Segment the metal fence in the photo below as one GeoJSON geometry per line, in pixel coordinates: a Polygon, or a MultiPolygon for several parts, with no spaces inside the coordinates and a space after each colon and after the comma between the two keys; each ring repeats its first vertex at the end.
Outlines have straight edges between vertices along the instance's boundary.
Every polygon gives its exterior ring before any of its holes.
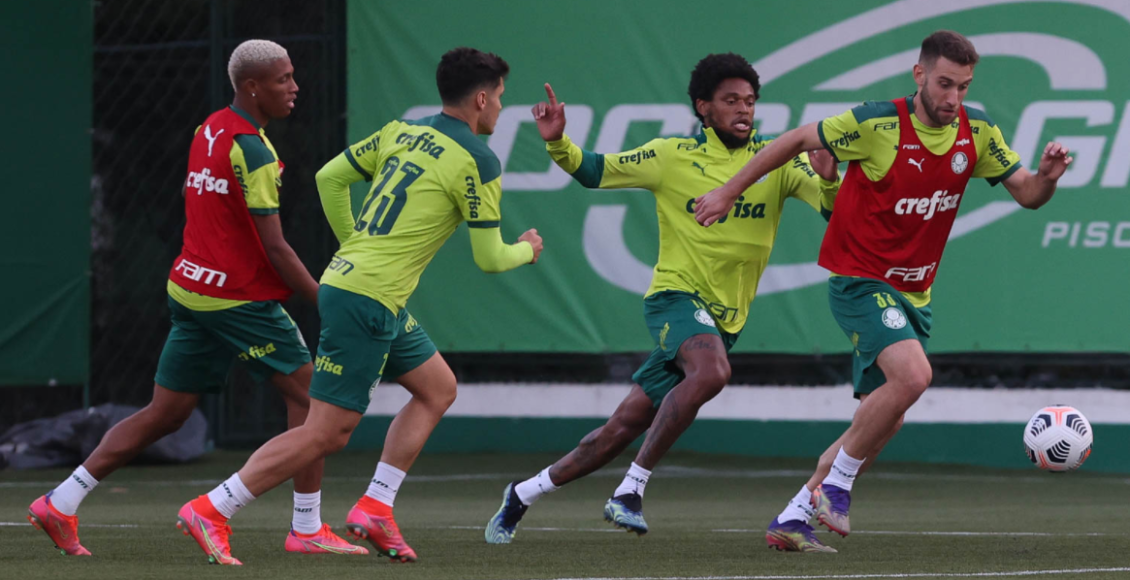
{"type": "MultiPolygon", "coordinates": [[[[300,89],[298,106],[289,119],[272,124],[267,130],[287,168],[280,215],[286,237],[313,274],[319,275],[337,245],[321,211],[313,180],[316,170],[345,146],[345,0],[101,0],[93,2],[95,28],[93,99],[91,378],[89,385],[21,389],[0,408],[0,430],[14,423],[106,401],[144,406],[150,398],[157,361],[169,327],[165,283],[172,260],[179,252],[185,217],[180,192],[193,130],[212,112],[231,102],[232,90],[225,71],[230,50],[247,38],[268,38],[283,44],[291,55],[300,89]]],[[[936,384],[979,386],[1101,386],[1130,388],[1130,357],[1123,355],[980,354],[933,356],[936,384]]],[[[444,353],[460,381],[586,382],[627,381],[647,353],[605,354],[444,353]]],[[[217,443],[230,446],[256,443],[285,428],[285,409],[276,395],[234,366],[227,390],[204,401],[217,443]]],[[[851,380],[849,356],[736,355],[732,358],[735,384],[839,384],[851,380]]],[[[319,321],[315,307],[294,299],[287,307],[315,348],[319,321]]]]}
{"type": "MultiPolygon", "coordinates": [[[[226,71],[228,57],[236,45],[249,38],[269,38],[287,47],[301,91],[292,117],[272,124],[266,129],[287,167],[280,214],[286,238],[312,273],[320,273],[336,244],[322,216],[313,176],[319,167],[344,147],[344,3],[340,0],[283,0],[272,2],[246,0],[109,0],[95,3],[92,214],[92,342],[90,403],[113,402],[144,405],[151,395],[158,355],[169,328],[165,283],[172,260],[179,253],[184,223],[183,203],[180,192],[193,130],[212,112],[230,103],[233,93],[226,71]]],[[[285,411],[278,398],[236,370],[231,378],[236,384],[217,399],[206,401],[217,440],[228,444],[255,440],[285,428],[285,411]]],[[[309,339],[314,339],[318,328],[316,307],[294,300],[287,307],[309,339]]]]}

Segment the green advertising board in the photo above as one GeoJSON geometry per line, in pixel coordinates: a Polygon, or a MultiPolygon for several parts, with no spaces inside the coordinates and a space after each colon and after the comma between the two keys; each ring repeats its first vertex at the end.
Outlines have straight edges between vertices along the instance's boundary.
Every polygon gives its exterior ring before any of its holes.
{"type": "MultiPolygon", "coordinates": [[[[1004,190],[979,180],[970,184],[934,289],[934,352],[995,351],[1129,351],[1130,287],[1130,66],[1130,3],[1111,0],[1020,2],[1006,0],[746,2],[711,8],[670,1],[615,3],[581,0],[565,4],[490,1],[473,3],[389,3],[354,0],[348,4],[348,129],[351,140],[360,140],[394,118],[417,118],[439,110],[433,73],[442,53],[462,44],[498,53],[512,65],[498,126],[487,142],[503,163],[503,236],[510,241],[532,226],[544,236],[545,250],[538,265],[499,275],[486,275],[475,268],[465,231],[458,231],[432,263],[408,306],[443,351],[641,352],[653,346],[642,320],[642,300],[657,253],[657,222],[652,194],[641,190],[588,191],[551,163],[528,109],[544,97],[543,83],[550,81],[567,107],[567,134],[584,147],[604,154],[629,149],[657,136],[687,134],[697,129],[686,92],[691,68],[707,53],[734,51],[749,59],[763,79],[755,117],[761,134],[776,134],[870,100],[888,100],[914,92],[910,70],[923,37],[940,28],[956,29],[972,39],[982,56],[966,103],[987,111],[1029,168],[1047,140],[1057,139],[1075,150],[1075,159],[1052,202],[1038,211],[1022,210],[1004,190]]],[[[736,352],[843,353],[850,347],[827,309],[826,274],[815,263],[825,224],[815,212],[796,201],[787,203],[776,247],[736,352]]]]}
{"type": "Polygon", "coordinates": [[[90,335],[91,165],[93,18],[92,3],[71,0],[46,0],[39,2],[0,2],[0,43],[6,56],[0,62],[0,78],[5,79],[7,100],[6,136],[0,148],[4,166],[4,188],[0,203],[0,270],[0,385],[80,385],[88,380],[90,335]]]}

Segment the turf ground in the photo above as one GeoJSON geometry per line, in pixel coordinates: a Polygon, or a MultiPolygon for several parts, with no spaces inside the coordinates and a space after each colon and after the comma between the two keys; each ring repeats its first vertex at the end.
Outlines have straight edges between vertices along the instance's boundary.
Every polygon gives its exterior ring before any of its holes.
{"type": "MultiPolygon", "coordinates": [[[[393,565],[378,557],[303,556],[282,551],[292,502],[289,484],[264,496],[233,519],[233,553],[246,564],[238,569],[209,566],[195,543],[175,530],[175,512],[183,502],[206,491],[239,467],[246,454],[223,452],[189,466],[127,468],[105,481],[80,509],[82,543],[95,554],[92,558],[62,557],[45,535],[25,524],[26,506],[70,471],[0,472],[0,579],[218,578],[306,579],[397,578],[413,579],[656,578],[920,578],[967,577],[1130,578],[1129,477],[1080,473],[1064,475],[917,464],[881,464],[857,483],[852,514],[853,535],[844,539],[823,531],[821,535],[839,554],[785,554],[766,549],[763,529],[806,479],[811,461],[672,454],[653,476],[644,502],[652,532],[642,538],[612,530],[601,518],[602,507],[630,458],[544,498],[527,513],[513,545],[486,546],[481,528],[498,507],[505,482],[535,472],[556,458],[549,455],[424,455],[397,498],[397,521],[422,560],[413,565],[393,565]]],[[[375,453],[344,453],[328,460],[322,514],[341,533],[346,512],[366,486],[378,457],[375,453]]]]}

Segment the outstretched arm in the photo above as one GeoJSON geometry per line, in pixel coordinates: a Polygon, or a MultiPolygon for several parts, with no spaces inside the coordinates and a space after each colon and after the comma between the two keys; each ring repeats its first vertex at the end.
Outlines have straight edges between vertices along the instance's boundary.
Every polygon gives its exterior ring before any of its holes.
{"type": "Polygon", "coordinates": [[[1028,209],[1037,209],[1047,203],[1055,193],[1058,181],[1073,160],[1067,148],[1058,142],[1049,142],[1045,147],[1040,160],[1037,173],[1033,174],[1023,167],[1016,171],[1003,182],[1007,190],[1020,205],[1028,209]]]}
{"type": "Polygon", "coordinates": [[[531,109],[542,138],[546,141],[546,148],[553,161],[584,187],[594,189],[642,188],[652,190],[658,187],[662,177],[662,164],[660,160],[660,149],[655,141],[626,152],[602,154],[585,150],[572,142],[564,132],[566,123],[565,116],[565,104],[557,101],[556,94],[547,82],[545,86],[548,102],[540,102],[531,109]]]}
{"type": "Polygon", "coordinates": [[[514,269],[522,265],[536,263],[542,249],[542,240],[535,229],[528,230],[519,237],[519,241],[514,244],[506,244],[502,239],[499,227],[479,228],[470,223],[469,231],[474,260],[477,266],[485,273],[499,273],[514,269]]]}
{"type": "Polygon", "coordinates": [[[759,152],[733,177],[722,186],[696,199],[695,218],[702,226],[710,226],[727,213],[735,201],[743,192],[764,175],[781,166],[804,151],[824,148],[818,132],[818,123],[812,123],[784,133],[759,152]]]}
{"type": "Polygon", "coordinates": [[[787,195],[803,201],[823,216],[826,220],[830,220],[841,181],[835,159],[831,153],[823,149],[809,151],[796,157],[792,163],[786,165],[785,183],[787,188],[787,195]]]}

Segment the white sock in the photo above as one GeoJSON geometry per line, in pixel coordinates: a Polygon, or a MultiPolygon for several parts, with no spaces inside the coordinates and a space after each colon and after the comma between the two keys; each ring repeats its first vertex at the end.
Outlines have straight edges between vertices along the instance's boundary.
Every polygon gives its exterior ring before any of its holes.
{"type": "Polygon", "coordinates": [[[294,492],[294,510],[292,520],[292,527],[296,532],[304,534],[312,534],[318,532],[322,526],[320,515],[320,505],[321,495],[320,491],[307,494],[294,492]]]}
{"type": "Polygon", "coordinates": [[[807,486],[803,486],[797,494],[788,504],[784,511],[778,516],[777,521],[781,523],[794,520],[807,522],[816,514],[811,504],[812,491],[808,490],[807,486]]]}
{"type": "Polygon", "coordinates": [[[823,481],[823,483],[836,486],[845,490],[851,491],[855,479],[865,459],[855,459],[846,454],[843,448],[841,447],[833,464],[829,474],[823,481]]]}
{"type": "Polygon", "coordinates": [[[520,483],[515,486],[515,491],[522,503],[527,506],[531,505],[542,496],[557,490],[560,487],[553,483],[549,475],[550,467],[547,467],[534,476],[520,483]]]}
{"type": "Polygon", "coordinates": [[[72,474],[55,488],[51,496],[51,503],[57,510],[65,515],[72,516],[76,513],[77,509],[88,493],[96,487],[99,482],[91,476],[84,466],[79,465],[72,474]]]}
{"type": "Polygon", "coordinates": [[[633,462],[624,478],[613,494],[614,497],[626,494],[636,493],[642,497],[644,494],[645,487],[652,472],[645,469],[633,462]]]}
{"type": "Polygon", "coordinates": [[[226,518],[230,518],[241,509],[255,499],[240,479],[239,474],[236,473],[207,494],[215,509],[226,518]]]}
{"type": "Polygon", "coordinates": [[[379,462],[374,476],[365,495],[392,507],[399,489],[406,475],[404,471],[383,462],[379,462]]]}

